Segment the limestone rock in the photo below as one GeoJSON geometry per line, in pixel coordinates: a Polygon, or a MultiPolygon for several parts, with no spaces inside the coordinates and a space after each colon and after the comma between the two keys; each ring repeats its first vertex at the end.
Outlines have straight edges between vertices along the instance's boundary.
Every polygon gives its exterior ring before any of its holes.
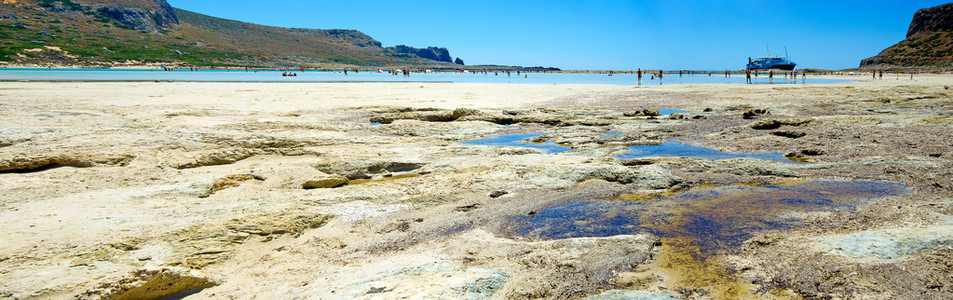
{"type": "Polygon", "coordinates": [[[105,283],[94,289],[90,290],[83,294],[81,298],[126,299],[156,299],[199,290],[221,284],[216,280],[197,271],[183,268],[162,268],[160,269],[140,269],[115,282],[105,283]]]}
{"type": "Polygon", "coordinates": [[[77,167],[82,168],[100,165],[120,166],[124,166],[130,163],[135,157],[131,155],[85,154],[71,153],[44,153],[15,155],[12,157],[0,158],[0,173],[14,172],[25,173],[46,170],[61,167],[77,167]]]}
{"type": "Polygon", "coordinates": [[[384,173],[391,173],[404,172],[416,170],[426,165],[422,163],[384,161],[369,161],[360,161],[338,162],[320,164],[312,166],[320,171],[329,174],[339,174],[350,180],[365,179],[370,179],[374,175],[384,173]]]}
{"type": "Polygon", "coordinates": [[[187,169],[208,166],[231,164],[252,156],[256,153],[251,150],[240,148],[235,149],[223,149],[207,152],[200,153],[189,159],[182,162],[175,163],[171,166],[177,169],[187,169]]]}
{"type": "Polygon", "coordinates": [[[348,178],[340,175],[330,175],[326,177],[309,180],[303,184],[303,189],[335,188],[343,186],[348,184],[349,181],[348,178]]]}
{"type": "Polygon", "coordinates": [[[753,119],[758,117],[759,116],[763,115],[770,114],[770,109],[747,109],[743,114],[743,118],[746,119],[753,119]]]}
{"type": "Polygon", "coordinates": [[[642,115],[653,117],[662,116],[662,114],[656,109],[645,109],[643,110],[642,111],[642,115]]]}
{"type": "Polygon", "coordinates": [[[779,130],[781,131],[777,131],[771,132],[771,134],[777,136],[790,138],[795,139],[802,137],[803,137],[807,134],[804,132],[799,131],[783,130],[779,130]]]}
{"type": "Polygon", "coordinates": [[[807,118],[803,119],[768,119],[760,120],[750,125],[751,128],[759,130],[777,129],[783,126],[801,126],[809,124],[815,121],[814,119],[807,118]]]}

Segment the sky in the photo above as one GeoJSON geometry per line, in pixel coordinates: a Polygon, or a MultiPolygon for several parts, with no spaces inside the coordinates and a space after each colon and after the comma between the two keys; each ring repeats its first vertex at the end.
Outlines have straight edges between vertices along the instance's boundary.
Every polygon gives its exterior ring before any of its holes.
{"type": "Polygon", "coordinates": [[[389,0],[166,0],[174,7],[212,16],[272,26],[325,29],[356,29],[380,41],[387,47],[401,44],[417,47],[435,46],[448,48],[452,57],[463,59],[468,65],[485,64],[556,67],[566,70],[632,70],[636,69],[695,70],[743,69],[749,57],[775,56],[784,56],[786,47],[790,59],[798,63],[798,68],[844,69],[858,66],[859,62],[904,39],[912,17],[916,10],[946,3],[950,1],[912,0],[830,0],[826,1],[804,0],[656,0],[652,1],[568,0],[397,1],[389,0]]]}

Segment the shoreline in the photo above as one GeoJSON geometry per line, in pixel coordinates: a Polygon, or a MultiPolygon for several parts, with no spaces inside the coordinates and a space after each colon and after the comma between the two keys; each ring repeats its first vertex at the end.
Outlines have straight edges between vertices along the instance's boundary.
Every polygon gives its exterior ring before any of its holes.
{"type": "MultiPolygon", "coordinates": [[[[409,66],[397,67],[376,67],[350,66],[341,68],[303,68],[307,71],[324,71],[329,72],[346,70],[357,70],[363,72],[375,72],[379,70],[390,71],[408,68],[414,71],[433,70],[433,72],[448,72],[479,71],[486,70],[492,72],[519,71],[525,73],[603,74],[620,74],[631,75],[636,74],[638,70],[566,70],[552,71],[524,70],[518,67],[508,68],[481,68],[477,66],[470,68],[464,67],[450,70],[437,67],[413,67],[409,66]]],[[[107,70],[111,69],[120,70],[162,70],[162,64],[150,65],[115,66],[93,66],[59,65],[44,66],[30,65],[0,64],[0,69],[86,69],[107,70]]],[[[725,70],[674,70],[642,69],[643,76],[648,76],[656,74],[660,71],[667,75],[682,73],[687,76],[724,76],[725,70]]],[[[856,73],[860,75],[881,71],[891,70],[894,68],[874,69],[850,68],[849,69],[837,70],[805,69],[808,75],[826,75],[856,73]]],[[[230,67],[186,66],[171,64],[167,66],[174,66],[176,71],[194,67],[198,70],[225,70],[244,71],[246,67],[230,67]]],[[[935,75],[953,74],[953,71],[924,71],[913,69],[895,73],[891,72],[884,75],[904,74],[935,75]]],[[[269,68],[247,67],[248,71],[300,71],[302,68],[269,68]]],[[[766,74],[770,71],[780,74],[794,72],[800,75],[801,69],[792,71],[784,70],[755,70],[759,74],[766,74]]],[[[745,75],[745,69],[733,69],[727,70],[732,76],[745,75]]]]}

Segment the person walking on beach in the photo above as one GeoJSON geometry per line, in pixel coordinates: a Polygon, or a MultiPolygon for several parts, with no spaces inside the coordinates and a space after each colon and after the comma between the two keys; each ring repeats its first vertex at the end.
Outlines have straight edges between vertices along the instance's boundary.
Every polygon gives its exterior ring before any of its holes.
{"type": "Polygon", "coordinates": [[[751,71],[750,69],[746,69],[745,74],[746,72],[746,84],[752,84],[751,71]]]}

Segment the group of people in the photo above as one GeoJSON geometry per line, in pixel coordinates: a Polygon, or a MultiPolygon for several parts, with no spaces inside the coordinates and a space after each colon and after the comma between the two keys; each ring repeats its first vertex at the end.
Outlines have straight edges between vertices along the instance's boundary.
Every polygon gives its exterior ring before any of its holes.
{"type": "MultiPolygon", "coordinates": [[[[638,85],[641,85],[643,76],[643,73],[640,68],[637,71],[638,85]]],[[[660,84],[663,77],[663,71],[659,69],[657,76],[660,82],[660,84]]],[[[649,75],[651,80],[655,80],[656,74],[652,73],[654,74],[649,75]]],[[[681,76],[681,72],[680,70],[680,74],[681,76]]]]}
{"type": "MultiPolygon", "coordinates": [[[[792,71],[788,72],[783,72],[784,79],[789,77],[796,81],[798,73],[797,71],[792,71]]],[[[746,79],[746,84],[752,84],[752,69],[745,69],[746,79]]],[[[775,74],[775,70],[769,70],[768,74],[769,80],[773,80],[775,74]]],[[[801,69],[802,80],[806,78],[806,71],[801,69]]],[[[755,79],[759,73],[755,70],[754,75],[755,79]]]]}

